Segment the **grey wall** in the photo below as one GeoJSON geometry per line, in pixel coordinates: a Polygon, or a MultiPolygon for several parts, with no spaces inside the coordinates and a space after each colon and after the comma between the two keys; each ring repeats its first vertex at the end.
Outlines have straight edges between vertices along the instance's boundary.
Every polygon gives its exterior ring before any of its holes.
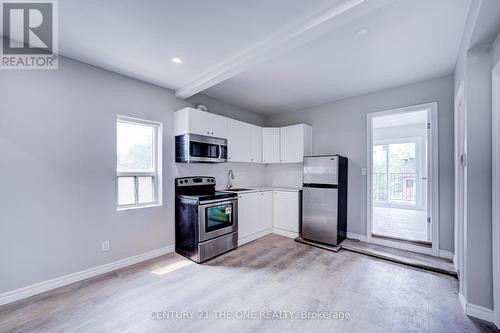
{"type": "MultiPolygon", "coordinates": [[[[173,135],[173,112],[191,104],[175,97],[172,91],[131,79],[61,57],[58,71],[0,71],[0,171],[2,175],[0,197],[0,293],[165,247],[174,244],[173,186],[174,168],[173,135]],[[116,114],[142,118],[163,122],[163,206],[116,212],[115,178],[116,174],[116,114]],[[110,240],[111,251],[101,252],[102,240],[110,240]]],[[[245,110],[224,106],[221,102],[205,101],[214,113],[229,113],[257,121],[255,114],[244,115],[245,110]]]]}
{"type": "MultiPolygon", "coordinates": [[[[346,156],[350,159],[349,170],[349,186],[348,231],[354,233],[366,235],[366,190],[366,177],[361,175],[361,168],[366,167],[367,140],[366,135],[366,115],[371,112],[381,111],[394,108],[437,101],[439,105],[439,149],[440,227],[440,248],[444,250],[453,251],[454,234],[453,219],[453,204],[454,182],[453,159],[453,77],[448,76],[342,100],[298,111],[273,115],[269,116],[266,120],[266,126],[281,126],[304,122],[313,126],[313,150],[315,154],[338,153],[346,156]]],[[[270,167],[268,178],[272,179],[279,176],[279,167],[270,167]]],[[[294,172],[289,170],[290,175],[294,172]]]]}
{"type": "Polygon", "coordinates": [[[256,125],[260,126],[264,125],[265,118],[263,115],[243,109],[239,107],[227,104],[219,100],[209,96],[202,94],[197,94],[187,99],[187,101],[195,106],[198,104],[203,104],[207,106],[210,112],[256,125]]]}

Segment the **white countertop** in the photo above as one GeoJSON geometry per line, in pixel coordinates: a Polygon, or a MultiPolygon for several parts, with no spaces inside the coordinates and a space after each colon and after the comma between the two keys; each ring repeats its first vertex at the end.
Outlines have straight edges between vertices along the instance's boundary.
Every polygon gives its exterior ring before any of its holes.
{"type": "Polygon", "coordinates": [[[242,191],[233,191],[226,189],[216,189],[219,191],[229,192],[238,193],[249,193],[253,192],[272,191],[282,191],[297,192],[302,190],[302,188],[297,188],[281,187],[265,186],[262,186],[258,187],[240,187],[248,190],[242,191]]]}

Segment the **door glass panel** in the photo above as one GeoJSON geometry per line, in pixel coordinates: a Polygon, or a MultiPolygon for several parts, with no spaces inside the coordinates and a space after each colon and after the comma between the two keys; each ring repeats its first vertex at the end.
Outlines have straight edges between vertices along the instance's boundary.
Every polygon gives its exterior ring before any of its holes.
{"type": "Polygon", "coordinates": [[[206,232],[212,231],[226,227],[231,226],[233,223],[232,217],[233,205],[231,204],[226,204],[222,205],[213,206],[206,208],[206,232]]]}
{"type": "Polygon", "coordinates": [[[154,196],[153,177],[138,177],[138,199],[139,203],[143,204],[144,203],[150,203],[154,202],[154,196]]]}
{"type": "Polygon", "coordinates": [[[427,128],[428,116],[428,110],[408,112],[389,115],[375,116],[372,120],[372,163],[371,167],[372,211],[372,236],[422,243],[429,243],[431,239],[427,208],[427,150],[428,132],[427,128]]]}
{"type": "Polygon", "coordinates": [[[128,205],[135,204],[135,177],[119,177],[118,180],[118,203],[120,206],[123,205],[128,205]]]}
{"type": "Polygon", "coordinates": [[[198,142],[190,142],[190,155],[196,157],[200,157],[217,158],[218,156],[218,146],[213,144],[202,143],[198,142]]]}

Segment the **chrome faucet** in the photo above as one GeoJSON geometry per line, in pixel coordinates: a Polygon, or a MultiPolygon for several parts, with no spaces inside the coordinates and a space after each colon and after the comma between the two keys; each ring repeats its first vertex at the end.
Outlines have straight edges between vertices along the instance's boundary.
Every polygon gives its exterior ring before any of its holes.
{"type": "Polygon", "coordinates": [[[227,188],[230,189],[233,187],[232,181],[234,178],[233,172],[231,169],[228,171],[227,188]]]}

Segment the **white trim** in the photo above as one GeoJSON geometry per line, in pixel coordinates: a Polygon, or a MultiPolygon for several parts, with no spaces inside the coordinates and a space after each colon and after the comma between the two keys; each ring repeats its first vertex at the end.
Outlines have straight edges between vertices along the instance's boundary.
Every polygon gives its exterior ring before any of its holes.
{"type": "Polygon", "coordinates": [[[500,327],[500,208],[499,210],[500,195],[500,129],[500,60],[494,68],[492,74],[492,96],[493,100],[492,109],[492,192],[492,229],[493,275],[494,303],[494,321],[497,327],[500,327]]]}
{"type": "Polygon", "coordinates": [[[452,260],[454,259],[454,255],[453,252],[445,250],[439,250],[439,257],[442,258],[452,260]]]}
{"type": "Polygon", "coordinates": [[[454,204],[455,207],[454,212],[455,217],[454,226],[455,257],[454,262],[455,268],[459,276],[459,291],[467,297],[467,273],[465,268],[467,260],[465,253],[467,246],[465,239],[467,220],[466,208],[467,194],[466,189],[467,185],[465,180],[467,171],[466,166],[462,166],[461,159],[462,154],[466,155],[466,117],[465,82],[461,81],[455,98],[454,105],[454,170],[455,176],[454,183],[455,187],[454,204]]]}
{"type": "Polygon", "coordinates": [[[439,126],[438,121],[438,102],[427,103],[371,113],[367,113],[367,149],[366,147],[367,158],[367,242],[431,255],[435,256],[439,256],[439,175],[438,130],[439,126]],[[428,200],[431,204],[427,205],[428,213],[431,218],[432,224],[432,248],[402,242],[376,238],[372,236],[372,211],[373,207],[372,192],[372,153],[371,151],[373,142],[372,121],[375,116],[381,116],[404,112],[420,111],[425,109],[429,110],[429,114],[431,126],[430,133],[429,155],[428,166],[431,169],[427,176],[429,182],[430,188],[428,192],[428,200]]]}
{"type": "Polygon", "coordinates": [[[286,237],[291,238],[296,238],[298,237],[298,233],[296,232],[294,232],[287,230],[282,229],[274,227],[273,226],[272,233],[286,237]]]}
{"type": "Polygon", "coordinates": [[[347,232],[347,238],[354,239],[358,239],[360,241],[365,241],[366,243],[367,237],[368,236],[364,235],[358,234],[347,232]]]}
{"type": "Polygon", "coordinates": [[[482,320],[489,322],[494,322],[494,314],[493,310],[484,307],[469,303],[463,295],[462,293],[459,293],[458,297],[463,310],[464,311],[466,315],[482,320]]]}
{"type": "Polygon", "coordinates": [[[258,232],[248,236],[243,237],[238,239],[238,246],[240,246],[255,240],[268,235],[272,233],[273,229],[272,228],[268,228],[268,229],[261,231],[258,232]]]}
{"type": "Polygon", "coordinates": [[[344,0],[328,8],[323,8],[313,15],[309,13],[267,38],[232,56],[204,73],[175,92],[176,97],[184,99],[192,96],[258,65],[317,37],[322,34],[339,28],[357,19],[383,7],[396,0],[379,0],[375,1],[355,0],[344,0]]]}
{"type": "Polygon", "coordinates": [[[18,289],[10,291],[0,294],[0,306],[13,302],[61,287],[91,278],[132,265],[157,257],[170,253],[174,251],[174,246],[172,245],[131,257],[123,259],[99,266],[78,272],[56,278],[38,283],[18,289]]]}

